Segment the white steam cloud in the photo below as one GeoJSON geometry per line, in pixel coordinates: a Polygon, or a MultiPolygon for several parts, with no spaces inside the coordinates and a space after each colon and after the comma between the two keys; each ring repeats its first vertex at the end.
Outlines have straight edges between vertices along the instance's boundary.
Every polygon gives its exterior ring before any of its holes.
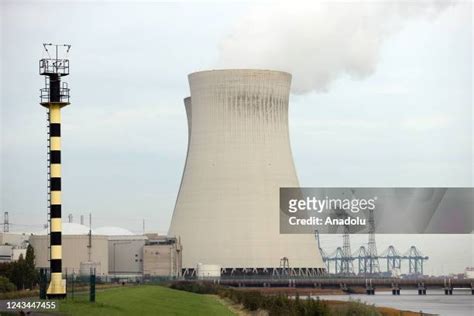
{"type": "Polygon", "coordinates": [[[293,73],[293,93],[306,93],[311,91],[326,92],[332,81],[345,74],[357,79],[365,78],[374,72],[377,65],[382,44],[392,33],[400,29],[408,19],[419,17],[431,19],[453,3],[448,1],[394,1],[388,0],[379,2],[372,1],[332,2],[313,1],[309,3],[294,1],[287,3],[260,5],[252,8],[250,12],[239,20],[232,33],[220,43],[219,67],[228,68],[257,68],[282,70],[293,73]]]}

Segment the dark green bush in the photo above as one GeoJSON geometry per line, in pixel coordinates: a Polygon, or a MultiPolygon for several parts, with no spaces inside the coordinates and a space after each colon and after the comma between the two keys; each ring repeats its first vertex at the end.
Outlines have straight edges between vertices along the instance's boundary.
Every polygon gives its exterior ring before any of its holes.
{"type": "Polygon", "coordinates": [[[260,291],[239,290],[223,287],[216,284],[203,282],[183,281],[172,283],[170,287],[174,289],[187,291],[202,294],[215,294],[228,299],[237,304],[242,304],[247,310],[254,311],[260,309],[268,311],[269,316],[315,316],[334,315],[341,316],[377,316],[381,315],[375,307],[359,301],[351,301],[346,304],[336,305],[330,308],[326,303],[317,299],[301,299],[297,294],[294,300],[282,294],[272,296],[268,295],[263,295],[260,291]]]}
{"type": "Polygon", "coordinates": [[[16,289],[15,285],[12,283],[5,277],[0,276],[0,293],[15,291],[16,289]]]}
{"type": "Polygon", "coordinates": [[[218,294],[218,286],[210,283],[198,282],[186,281],[182,281],[180,282],[176,282],[172,283],[170,287],[177,290],[181,290],[200,294],[218,294]]]}
{"type": "Polygon", "coordinates": [[[251,291],[247,292],[242,292],[246,294],[243,295],[242,303],[246,309],[251,310],[249,311],[254,311],[260,308],[264,299],[264,298],[261,293],[260,293],[256,291],[251,291]]]}
{"type": "Polygon", "coordinates": [[[382,314],[377,310],[375,306],[364,303],[359,300],[355,301],[356,300],[351,300],[346,304],[335,306],[332,311],[332,315],[339,316],[339,315],[344,316],[362,315],[367,316],[381,316],[382,314]]]}
{"type": "Polygon", "coordinates": [[[260,309],[268,311],[270,316],[320,316],[329,315],[329,308],[325,303],[319,300],[307,299],[309,300],[301,300],[298,296],[294,299],[289,299],[286,295],[268,296],[264,295],[257,291],[236,290],[231,288],[225,288],[215,284],[210,283],[187,281],[182,281],[171,284],[171,288],[181,290],[202,294],[216,294],[223,298],[227,298],[235,303],[243,305],[247,310],[254,311],[260,309]]]}
{"type": "Polygon", "coordinates": [[[20,255],[18,260],[13,262],[3,263],[0,264],[0,276],[7,278],[9,281],[15,285],[17,289],[33,289],[36,285],[38,283],[39,275],[35,268],[35,256],[33,247],[29,245],[26,252],[26,256],[20,255]]]}

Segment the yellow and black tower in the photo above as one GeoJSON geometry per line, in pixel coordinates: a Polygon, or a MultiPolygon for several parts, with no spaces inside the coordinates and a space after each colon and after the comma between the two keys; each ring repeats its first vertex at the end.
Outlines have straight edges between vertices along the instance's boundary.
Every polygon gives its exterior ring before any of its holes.
{"type": "Polygon", "coordinates": [[[40,91],[41,105],[47,108],[48,112],[49,133],[48,142],[48,212],[50,239],[50,282],[46,293],[48,298],[62,298],[66,296],[66,281],[62,277],[62,245],[61,192],[61,108],[69,104],[69,89],[66,82],[61,82],[61,78],[69,74],[69,62],[67,55],[71,46],[67,45],[43,44],[48,57],[40,60],[39,65],[39,74],[45,76],[45,86],[40,91]],[[47,48],[54,49],[55,56],[51,57],[50,52],[47,48]],[[59,58],[60,51],[66,54],[66,58],[59,58]]]}

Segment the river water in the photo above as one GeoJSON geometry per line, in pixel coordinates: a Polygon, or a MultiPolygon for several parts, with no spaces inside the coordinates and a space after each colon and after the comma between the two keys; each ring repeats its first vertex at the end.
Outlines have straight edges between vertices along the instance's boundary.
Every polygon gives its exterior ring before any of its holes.
{"type": "Polygon", "coordinates": [[[348,295],[323,295],[318,297],[321,299],[346,301],[349,300],[357,300],[378,306],[390,307],[402,310],[406,310],[420,312],[420,311],[431,314],[454,316],[466,315],[470,316],[474,316],[474,295],[471,295],[471,289],[455,289],[452,295],[444,295],[444,291],[440,290],[432,290],[428,289],[427,295],[418,295],[416,290],[402,290],[399,296],[392,295],[391,291],[380,291],[373,295],[354,294],[348,295]]]}

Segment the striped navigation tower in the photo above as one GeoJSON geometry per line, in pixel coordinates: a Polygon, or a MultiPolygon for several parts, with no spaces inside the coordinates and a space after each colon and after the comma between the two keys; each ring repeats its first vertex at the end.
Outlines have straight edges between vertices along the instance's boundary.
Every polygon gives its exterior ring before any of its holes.
{"type": "Polygon", "coordinates": [[[61,108],[69,104],[69,89],[66,82],[61,82],[61,77],[69,75],[69,61],[66,56],[70,49],[71,45],[43,44],[47,57],[39,60],[39,74],[45,76],[45,86],[40,91],[41,105],[47,108],[48,112],[49,133],[48,144],[48,191],[50,239],[50,269],[51,274],[50,283],[47,290],[47,298],[62,298],[66,296],[66,281],[62,277],[62,243],[61,194],[61,108]],[[66,58],[60,58],[59,53],[65,53],[66,58]],[[55,57],[50,57],[52,52],[55,57]]]}

